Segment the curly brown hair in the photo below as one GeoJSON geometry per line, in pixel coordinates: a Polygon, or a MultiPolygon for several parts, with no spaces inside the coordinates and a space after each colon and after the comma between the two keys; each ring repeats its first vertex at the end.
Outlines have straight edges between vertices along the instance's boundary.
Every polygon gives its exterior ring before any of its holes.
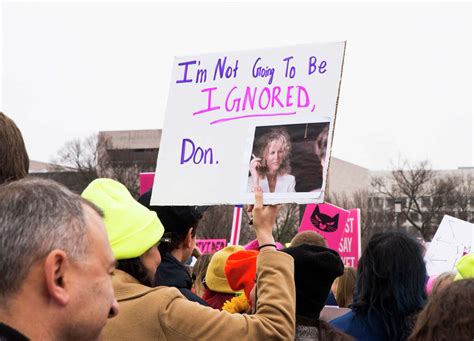
{"type": "Polygon", "coordinates": [[[454,282],[437,294],[431,296],[427,305],[419,314],[415,325],[408,341],[415,341],[458,340],[470,340],[474,339],[474,314],[471,312],[474,305],[474,279],[467,279],[454,282]]]}
{"type": "Polygon", "coordinates": [[[258,157],[262,158],[262,166],[257,169],[258,173],[262,176],[266,175],[268,168],[265,163],[265,159],[268,153],[269,147],[272,141],[279,140],[283,142],[284,155],[282,163],[278,171],[279,175],[287,174],[291,172],[290,160],[291,152],[291,142],[289,134],[285,128],[273,128],[268,132],[264,134],[257,139],[256,144],[255,150],[258,157]]]}
{"type": "Polygon", "coordinates": [[[24,178],[28,175],[29,165],[29,158],[25,146],[22,135],[20,131],[13,120],[1,112],[0,113],[0,184],[17,180],[24,178]]]}
{"type": "Polygon", "coordinates": [[[453,282],[455,277],[455,274],[451,272],[444,272],[439,275],[434,282],[430,295],[434,295],[439,292],[443,290],[445,287],[453,282]]]}

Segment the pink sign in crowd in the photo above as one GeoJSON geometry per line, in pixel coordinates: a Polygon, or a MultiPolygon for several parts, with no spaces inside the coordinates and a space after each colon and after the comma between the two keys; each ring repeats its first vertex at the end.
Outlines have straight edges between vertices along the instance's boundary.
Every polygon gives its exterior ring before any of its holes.
{"type": "Polygon", "coordinates": [[[322,235],[327,241],[328,247],[338,252],[346,266],[357,267],[357,263],[360,256],[361,249],[360,238],[360,209],[354,209],[346,210],[330,204],[326,203],[324,204],[313,204],[307,205],[299,230],[299,232],[309,230],[314,231],[322,235]]]}

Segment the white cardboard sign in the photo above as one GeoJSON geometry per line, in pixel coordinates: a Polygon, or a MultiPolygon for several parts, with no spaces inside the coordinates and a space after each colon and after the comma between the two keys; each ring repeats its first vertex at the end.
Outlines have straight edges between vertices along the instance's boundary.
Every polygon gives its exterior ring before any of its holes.
{"type": "Polygon", "coordinates": [[[345,41],[246,51],[210,54],[175,58],[151,202],[155,205],[189,205],[244,204],[254,202],[253,187],[258,184],[265,191],[264,202],[269,204],[290,202],[305,203],[322,202],[333,135],[345,47],[345,41]]]}
{"type": "Polygon", "coordinates": [[[463,255],[474,252],[474,224],[446,215],[445,215],[439,226],[425,255],[426,267],[429,276],[436,276],[444,272],[453,271],[456,263],[463,255]]]}

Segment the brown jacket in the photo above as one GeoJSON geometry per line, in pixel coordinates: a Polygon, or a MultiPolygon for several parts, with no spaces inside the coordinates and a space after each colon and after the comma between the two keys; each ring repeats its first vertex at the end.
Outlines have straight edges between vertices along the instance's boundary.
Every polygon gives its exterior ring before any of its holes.
{"type": "Polygon", "coordinates": [[[122,271],[117,270],[113,280],[115,295],[119,303],[120,311],[116,317],[108,321],[103,333],[106,340],[129,340],[133,341],[152,340],[260,340],[293,340],[295,332],[295,292],[293,272],[293,258],[286,254],[274,251],[261,251],[257,259],[257,307],[255,315],[230,314],[226,312],[202,306],[195,302],[188,301],[176,288],[166,287],[151,288],[139,284],[133,277],[122,271]]]}

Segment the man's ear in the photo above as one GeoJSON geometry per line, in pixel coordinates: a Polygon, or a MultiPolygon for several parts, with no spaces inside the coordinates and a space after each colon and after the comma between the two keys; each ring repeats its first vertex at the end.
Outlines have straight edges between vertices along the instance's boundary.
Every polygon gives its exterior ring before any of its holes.
{"type": "Polygon", "coordinates": [[[192,248],[193,247],[192,243],[193,239],[193,234],[192,236],[194,229],[194,227],[193,227],[189,229],[185,239],[186,241],[186,245],[188,248],[192,248]]]}
{"type": "Polygon", "coordinates": [[[70,263],[65,252],[61,250],[53,250],[47,255],[44,268],[47,291],[51,298],[61,305],[65,305],[69,302],[70,296],[68,291],[69,289],[67,280],[69,280],[68,276],[71,270],[70,263]]]}

